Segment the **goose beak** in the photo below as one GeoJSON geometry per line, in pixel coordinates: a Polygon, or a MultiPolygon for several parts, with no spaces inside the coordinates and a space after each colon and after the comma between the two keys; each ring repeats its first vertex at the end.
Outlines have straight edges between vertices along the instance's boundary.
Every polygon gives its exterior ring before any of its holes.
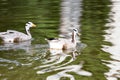
{"type": "Polygon", "coordinates": [[[32,24],[32,27],[36,27],[36,25],[34,24],[32,24]]]}
{"type": "Polygon", "coordinates": [[[78,33],[76,34],[79,36],[82,34],[78,33]]]}

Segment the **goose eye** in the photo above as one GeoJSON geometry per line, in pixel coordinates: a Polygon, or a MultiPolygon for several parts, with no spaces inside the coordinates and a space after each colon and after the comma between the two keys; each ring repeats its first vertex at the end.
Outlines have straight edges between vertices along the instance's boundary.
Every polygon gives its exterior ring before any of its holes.
{"type": "Polygon", "coordinates": [[[74,29],[72,30],[76,31],[78,30],[74,29]]]}
{"type": "Polygon", "coordinates": [[[30,22],[28,22],[28,24],[33,24],[30,22]]]}

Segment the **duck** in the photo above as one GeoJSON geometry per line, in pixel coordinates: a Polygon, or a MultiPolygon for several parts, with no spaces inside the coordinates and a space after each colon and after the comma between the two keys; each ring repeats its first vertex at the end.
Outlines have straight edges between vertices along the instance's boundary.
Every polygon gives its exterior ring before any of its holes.
{"type": "Polygon", "coordinates": [[[71,38],[70,39],[64,38],[52,38],[46,39],[46,38],[44,39],[48,42],[49,48],[50,49],[57,49],[57,50],[61,49],[62,50],[75,49],[77,44],[76,37],[77,35],[80,36],[80,34],[77,29],[73,29],[72,32],[71,38]]]}
{"type": "Polygon", "coordinates": [[[5,32],[0,32],[1,43],[18,43],[24,41],[26,41],[32,39],[32,35],[30,33],[30,28],[32,27],[36,27],[36,25],[35,24],[31,22],[27,22],[25,25],[26,34],[15,30],[8,30],[5,32]]]}

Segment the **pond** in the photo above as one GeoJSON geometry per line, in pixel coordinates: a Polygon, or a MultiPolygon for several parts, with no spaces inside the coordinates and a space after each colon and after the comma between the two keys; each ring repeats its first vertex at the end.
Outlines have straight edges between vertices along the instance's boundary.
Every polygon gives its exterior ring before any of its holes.
{"type": "Polygon", "coordinates": [[[32,35],[32,40],[27,41],[18,43],[8,44],[0,44],[0,80],[120,80],[120,70],[119,66],[120,62],[119,56],[119,46],[117,42],[119,42],[119,36],[117,36],[119,33],[119,23],[120,19],[116,18],[120,14],[119,7],[120,1],[111,0],[93,0],[95,1],[87,0],[31,0],[0,0],[0,32],[3,32],[7,30],[16,30],[21,32],[26,33],[24,27],[27,22],[33,22],[36,26],[35,28],[31,28],[30,31],[32,35]],[[77,45],[76,50],[57,50],[49,49],[49,46],[45,38],[64,37],[71,38],[71,32],[74,28],[78,29],[81,35],[77,37],[77,45]]]}

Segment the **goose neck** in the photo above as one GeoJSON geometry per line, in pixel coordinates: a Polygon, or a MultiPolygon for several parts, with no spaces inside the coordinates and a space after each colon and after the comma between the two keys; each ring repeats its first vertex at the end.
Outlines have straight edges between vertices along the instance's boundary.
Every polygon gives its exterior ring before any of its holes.
{"type": "Polygon", "coordinates": [[[75,43],[76,42],[75,37],[76,37],[75,32],[72,32],[72,42],[75,43]]]}
{"type": "Polygon", "coordinates": [[[28,26],[24,27],[26,28],[26,32],[29,37],[32,38],[31,34],[29,29],[31,28],[28,26]]]}

